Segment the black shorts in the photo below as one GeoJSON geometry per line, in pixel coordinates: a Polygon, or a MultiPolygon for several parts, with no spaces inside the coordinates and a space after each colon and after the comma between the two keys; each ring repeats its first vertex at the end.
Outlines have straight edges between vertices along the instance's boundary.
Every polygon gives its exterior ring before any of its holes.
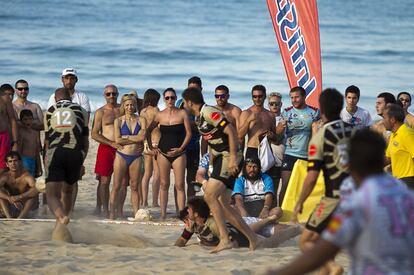
{"type": "Polygon", "coordinates": [[[187,160],[186,165],[186,169],[189,170],[195,171],[194,173],[197,171],[200,159],[200,151],[199,149],[195,150],[188,150],[187,148],[186,155],[187,160]]]}
{"type": "Polygon", "coordinates": [[[83,156],[81,151],[73,149],[65,148],[56,148],[48,150],[48,158],[47,173],[46,182],[59,182],[63,181],[71,185],[75,183],[79,180],[81,167],[83,163],[83,156]]]}
{"type": "MultiPolygon", "coordinates": [[[[232,191],[234,186],[237,175],[233,176],[228,173],[229,154],[226,152],[225,154],[221,154],[213,157],[213,170],[210,177],[217,180],[222,181],[226,187],[232,191]]],[[[241,152],[237,154],[237,164],[240,172],[242,165],[243,165],[241,152]]]]}
{"type": "Polygon", "coordinates": [[[246,148],[245,159],[259,159],[258,154],[258,148],[250,147],[248,147],[246,148]]]}
{"type": "Polygon", "coordinates": [[[306,158],[302,158],[289,155],[284,154],[281,169],[281,171],[292,171],[295,163],[298,159],[303,160],[307,161],[307,159],[306,158]]]}

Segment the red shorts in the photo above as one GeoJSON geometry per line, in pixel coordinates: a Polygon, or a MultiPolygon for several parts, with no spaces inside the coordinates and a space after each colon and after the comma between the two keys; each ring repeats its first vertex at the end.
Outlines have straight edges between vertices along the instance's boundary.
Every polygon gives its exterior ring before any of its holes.
{"type": "Polygon", "coordinates": [[[11,148],[10,145],[10,136],[8,131],[5,131],[0,133],[0,169],[2,169],[7,168],[5,160],[6,155],[8,154],[11,148]]]}
{"type": "Polygon", "coordinates": [[[99,144],[98,149],[96,162],[95,169],[95,173],[100,176],[107,177],[111,176],[113,172],[113,168],[114,164],[116,149],[110,146],[103,144],[99,144]]]}

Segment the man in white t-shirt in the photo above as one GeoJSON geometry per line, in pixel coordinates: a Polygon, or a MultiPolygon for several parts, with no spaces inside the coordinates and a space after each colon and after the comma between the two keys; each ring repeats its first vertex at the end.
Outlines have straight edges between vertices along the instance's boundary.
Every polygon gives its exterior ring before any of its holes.
{"type": "Polygon", "coordinates": [[[340,116],[343,121],[354,126],[358,128],[368,127],[372,124],[372,120],[369,112],[361,107],[357,106],[360,96],[360,91],[357,86],[351,85],[346,89],[345,93],[346,107],[341,111],[340,116]]]}
{"type": "MultiPolygon", "coordinates": [[[[88,121],[90,116],[91,110],[90,106],[89,99],[85,93],[75,90],[75,86],[78,80],[76,70],[72,68],[66,68],[62,71],[62,75],[61,77],[64,88],[68,89],[70,93],[71,99],[72,102],[80,105],[88,114],[88,121]]],[[[48,102],[47,109],[56,104],[55,97],[53,93],[49,98],[48,102]]]]}

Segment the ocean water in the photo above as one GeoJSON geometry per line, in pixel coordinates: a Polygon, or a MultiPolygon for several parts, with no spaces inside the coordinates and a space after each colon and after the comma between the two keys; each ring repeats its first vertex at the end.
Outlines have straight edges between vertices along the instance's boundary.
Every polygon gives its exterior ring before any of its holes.
{"type": "MultiPolygon", "coordinates": [[[[148,88],[154,88],[160,91],[168,87],[174,87],[179,93],[185,88],[187,79],[195,74],[202,78],[207,102],[214,103],[212,93],[217,85],[224,84],[231,89],[231,101],[244,108],[251,104],[249,93],[252,86],[259,83],[265,85],[269,91],[278,91],[286,95],[283,105],[288,105],[288,85],[267,6],[266,1],[250,0],[202,0],[198,1],[182,0],[169,1],[165,0],[88,0],[74,0],[67,2],[49,0],[25,1],[20,0],[8,1],[2,0],[0,22],[1,35],[0,52],[0,83],[13,83],[19,78],[27,79],[31,88],[29,98],[44,107],[50,94],[61,85],[60,74],[64,67],[75,67],[79,73],[78,89],[88,93],[93,110],[104,103],[102,92],[105,85],[111,83],[117,85],[122,93],[136,88],[140,96],[148,88]]],[[[341,91],[351,84],[359,86],[362,92],[361,105],[374,113],[375,96],[380,92],[387,91],[395,93],[404,90],[413,93],[414,53],[414,13],[411,0],[393,0],[338,1],[318,0],[324,87],[335,87],[341,91]]]]}

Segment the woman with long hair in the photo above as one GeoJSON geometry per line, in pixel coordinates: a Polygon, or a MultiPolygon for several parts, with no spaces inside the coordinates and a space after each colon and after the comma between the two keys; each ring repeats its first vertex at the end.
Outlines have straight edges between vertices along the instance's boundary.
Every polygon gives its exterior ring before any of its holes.
{"type": "Polygon", "coordinates": [[[125,114],[114,120],[115,142],[123,146],[122,150],[117,150],[114,165],[114,181],[110,197],[110,219],[114,219],[117,217],[115,211],[116,209],[119,215],[119,212],[122,207],[118,198],[118,193],[122,184],[123,178],[129,173],[131,192],[131,203],[133,208],[134,214],[139,210],[139,198],[138,191],[140,187],[139,180],[140,178],[143,146],[143,142],[145,138],[147,125],[146,123],[146,119],[136,114],[138,108],[136,97],[128,95],[122,97],[121,105],[121,109],[125,114]]]}
{"type": "Polygon", "coordinates": [[[175,187],[177,191],[177,197],[176,202],[179,211],[185,208],[185,193],[184,182],[186,163],[185,149],[189,142],[191,137],[191,127],[189,118],[186,111],[175,107],[175,102],[177,98],[174,88],[167,88],[163,93],[164,100],[166,108],[156,114],[154,121],[158,125],[161,136],[158,144],[152,144],[157,154],[157,159],[160,175],[160,185],[161,189],[160,193],[161,215],[161,219],[165,219],[168,200],[168,194],[170,182],[170,170],[173,169],[175,182],[175,187]]]}
{"type": "MultiPolygon", "coordinates": [[[[159,177],[159,169],[157,163],[154,152],[150,149],[152,148],[151,139],[155,146],[158,144],[160,138],[159,129],[155,128],[151,133],[147,132],[147,137],[150,133],[152,139],[148,138],[144,141],[144,174],[142,180],[141,188],[142,192],[142,207],[148,207],[148,192],[149,182],[152,176],[152,207],[159,207],[158,202],[159,190],[160,186],[159,177]]],[[[159,111],[159,108],[157,106],[160,98],[160,94],[156,90],[152,89],[148,89],[144,94],[143,105],[140,115],[146,119],[147,125],[151,125],[154,120],[156,115],[159,111]]]]}

